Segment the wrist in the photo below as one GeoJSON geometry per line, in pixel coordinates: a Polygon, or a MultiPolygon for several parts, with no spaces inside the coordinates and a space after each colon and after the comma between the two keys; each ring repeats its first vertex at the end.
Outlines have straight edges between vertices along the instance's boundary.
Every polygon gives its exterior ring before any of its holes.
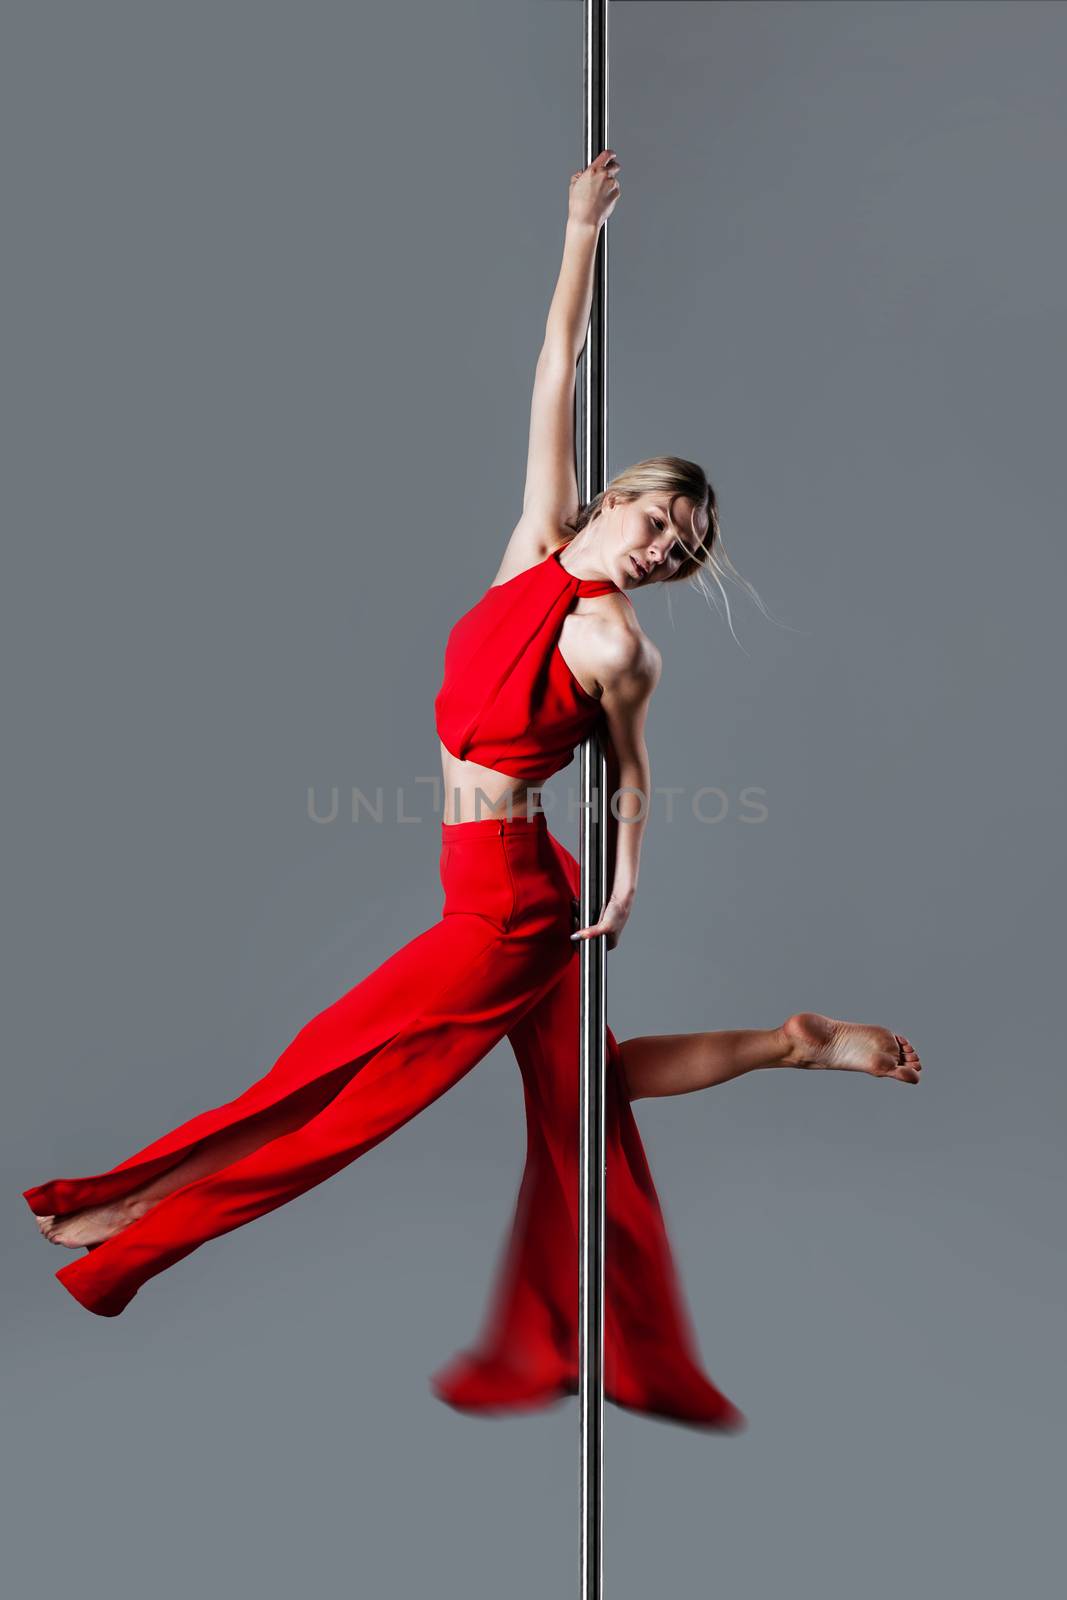
{"type": "Polygon", "coordinates": [[[596,240],[603,225],[602,221],[598,222],[568,214],[565,232],[568,236],[572,236],[596,240]]]}
{"type": "Polygon", "coordinates": [[[628,888],[618,889],[613,888],[610,897],[614,902],[628,912],[632,909],[635,897],[636,886],[628,888]]]}

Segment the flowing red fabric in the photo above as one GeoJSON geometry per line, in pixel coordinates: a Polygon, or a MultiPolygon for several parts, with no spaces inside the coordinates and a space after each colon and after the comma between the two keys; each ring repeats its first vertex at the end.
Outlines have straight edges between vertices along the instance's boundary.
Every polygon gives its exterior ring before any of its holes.
{"type": "MultiPolygon", "coordinates": [[[[59,1215],[126,1195],[226,1130],[250,1128],[285,1105],[296,1125],[236,1160],[173,1191],[112,1237],[61,1267],[56,1278],[84,1307],[105,1317],[120,1314],[144,1283],[210,1240],[262,1216],[319,1183],[379,1143],[454,1084],[506,1036],[512,1044],[523,1078],[529,1142],[515,1216],[500,1261],[481,1336],[432,1379],[437,1396],[466,1412],[500,1412],[536,1408],[577,1389],[579,1143],[578,1088],[578,949],[569,938],[578,889],[578,864],[539,818],[442,824],[441,881],[445,898],[440,918],[303,1027],[266,1074],[235,1099],[189,1120],[104,1173],[46,1183],[23,1192],[33,1213],[59,1215]]],[[[606,1114],[605,1321],[605,1395],[619,1405],[701,1426],[733,1430],[744,1419],[705,1375],[683,1300],[658,1200],[624,1084],[619,1048],[609,1029],[606,1114]]]]}

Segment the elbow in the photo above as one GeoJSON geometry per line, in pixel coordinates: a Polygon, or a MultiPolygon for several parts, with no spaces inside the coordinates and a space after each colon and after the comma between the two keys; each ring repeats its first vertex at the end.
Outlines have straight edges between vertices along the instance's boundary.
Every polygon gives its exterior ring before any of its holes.
{"type": "Polygon", "coordinates": [[[584,338],[580,344],[575,335],[554,324],[547,325],[537,364],[539,370],[560,370],[573,377],[584,346],[584,338]]]}

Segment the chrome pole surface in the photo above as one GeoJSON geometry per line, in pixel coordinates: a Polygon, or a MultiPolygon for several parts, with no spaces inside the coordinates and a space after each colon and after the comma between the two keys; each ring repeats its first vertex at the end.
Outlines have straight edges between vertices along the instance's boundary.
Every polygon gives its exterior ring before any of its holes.
{"type": "MultiPolygon", "coordinates": [[[[606,943],[604,936],[580,941],[580,1139],[579,1312],[580,1512],[580,1600],[601,1600],[603,1589],[603,1426],[606,999],[606,943]]],[[[583,357],[581,452],[581,495],[586,504],[606,483],[607,433],[607,222],[598,241],[589,329],[583,357]]],[[[580,926],[589,926],[598,920],[605,901],[607,821],[607,761],[596,732],[583,741],[580,752],[580,926]]],[[[583,138],[585,167],[607,146],[608,68],[608,0],[584,0],[583,138]]]]}

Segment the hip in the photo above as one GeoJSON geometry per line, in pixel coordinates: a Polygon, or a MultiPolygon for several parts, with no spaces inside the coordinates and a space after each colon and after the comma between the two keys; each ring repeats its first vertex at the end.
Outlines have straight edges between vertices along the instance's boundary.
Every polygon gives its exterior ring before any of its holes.
{"type": "Polygon", "coordinates": [[[442,916],[473,915],[488,919],[501,934],[528,938],[560,936],[569,942],[575,915],[576,865],[569,854],[550,833],[542,813],[520,815],[441,824],[440,878],[445,897],[442,916]]]}

